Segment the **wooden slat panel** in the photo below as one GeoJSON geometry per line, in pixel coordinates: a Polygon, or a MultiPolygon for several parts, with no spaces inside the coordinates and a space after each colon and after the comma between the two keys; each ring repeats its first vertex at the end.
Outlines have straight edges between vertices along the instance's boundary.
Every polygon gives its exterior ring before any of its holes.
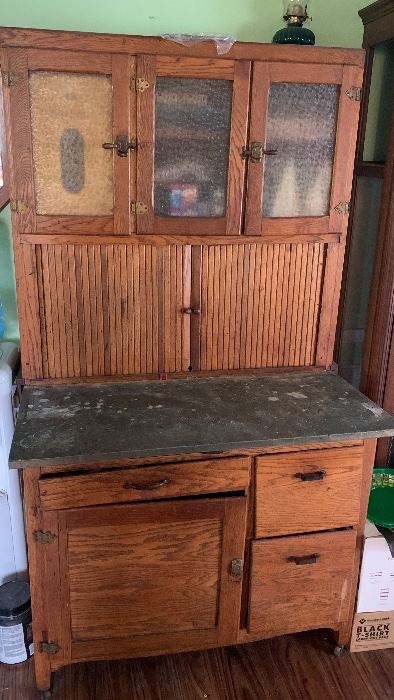
{"type": "Polygon", "coordinates": [[[39,284],[38,296],[41,310],[41,331],[45,379],[153,374],[163,371],[172,372],[187,371],[190,363],[190,317],[182,313],[190,290],[190,274],[191,246],[168,246],[164,249],[164,266],[160,271],[158,250],[154,246],[98,245],[91,246],[84,244],[59,246],[47,245],[31,247],[37,254],[37,268],[39,284]],[[159,367],[160,308],[164,308],[164,325],[161,336],[166,342],[161,355],[164,359],[163,367],[159,367]],[[164,291],[163,306],[158,302],[164,291]]]}
{"type": "Polygon", "coordinates": [[[314,366],[315,360],[326,246],[323,242],[310,243],[262,245],[257,243],[225,246],[204,246],[202,254],[201,370],[215,370],[297,366],[314,366]]]}

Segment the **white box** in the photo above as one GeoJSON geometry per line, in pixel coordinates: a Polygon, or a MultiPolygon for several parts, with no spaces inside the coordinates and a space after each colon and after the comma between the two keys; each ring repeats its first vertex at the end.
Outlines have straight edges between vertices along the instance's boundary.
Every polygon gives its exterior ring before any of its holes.
{"type": "Polygon", "coordinates": [[[365,541],[360,576],[357,605],[356,612],[387,612],[394,611],[394,559],[391,555],[390,550],[384,538],[373,524],[368,522],[365,531],[365,541]]]}

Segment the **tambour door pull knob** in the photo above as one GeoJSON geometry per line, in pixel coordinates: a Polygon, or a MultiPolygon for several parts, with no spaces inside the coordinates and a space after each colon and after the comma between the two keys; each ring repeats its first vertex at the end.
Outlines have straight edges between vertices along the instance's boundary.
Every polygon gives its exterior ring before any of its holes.
{"type": "Polygon", "coordinates": [[[102,144],[103,149],[112,149],[117,151],[117,155],[121,157],[127,157],[129,151],[136,151],[137,146],[135,140],[129,140],[128,134],[121,134],[116,137],[115,142],[111,143],[107,142],[102,144]]]}
{"type": "Polygon", "coordinates": [[[294,474],[294,477],[299,479],[304,482],[313,481],[317,481],[322,480],[324,479],[326,475],[326,471],[324,470],[316,470],[318,471],[308,472],[298,472],[294,474]]]}
{"type": "Polygon", "coordinates": [[[197,308],[188,307],[183,309],[183,313],[189,315],[193,314],[198,315],[202,312],[199,310],[201,309],[197,308]]]}

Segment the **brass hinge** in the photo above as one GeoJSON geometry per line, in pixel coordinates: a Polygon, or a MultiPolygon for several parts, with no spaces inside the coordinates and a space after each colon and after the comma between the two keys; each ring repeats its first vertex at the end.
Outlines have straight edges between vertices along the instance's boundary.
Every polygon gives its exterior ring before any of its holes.
{"type": "Polygon", "coordinates": [[[5,71],[2,74],[3,84],[8,87],[10,87],[14,85],[18,82],[18,76],[19,75],[5,71]]]}
{"type": "Polygon", "coordinates": [[[340,214],[349,214],[350,212],[350,202],[339,202],[334,208],[334,210],[340,214]]]}
{"type": "Polygon", "coordinates": [[[51,543],[56,539],[56,535],[53,533],[49,531],[46,532],[39,530],[33,532],[33,537],[36,542],[42,544],[47,544],[51,543]]]}
{"type": "Polygon", "coordinates": [[[28,207],[26,203],[21,200],[11,200],[10,205],[11,211],[18,213],[23,213],[27,211],[28,207]]]}
{"type": "Polygon", "coordinates": [[[362,91],[362,87],[353,86],[346,90],[346,94],[350,100],[357,101],[361,101],[362,91]]]}
{"type": "Polygon", "coordinates": [[[146,80],[142,78],[131,78],[131,82],[130,83],[131,89],[133,89],[137,91],[142,93],[150,87],[150,83],[146,80]]]}
{"type": "Polygon", "coordinates": [[[147,212],[148,211],[148,207],[145,203],[137,201],[132,201],[130,207],[131,213],[136,214],[143,214],[147,212]]]}
{"type": "Polygon", "coordinates": [[[55,643],[51,643],[40,641],[38,647],[39,652],[48,654],[53,655],[59,652],[61,647],[57,644],[55,643]]]}
{"type": "Polygon", "coordinates": [[[234,559],[231,561],[230,570],[230,575],[234,578],[240,578],[242,577],[243,569],[243,560],[241,559],[234,559]]]}

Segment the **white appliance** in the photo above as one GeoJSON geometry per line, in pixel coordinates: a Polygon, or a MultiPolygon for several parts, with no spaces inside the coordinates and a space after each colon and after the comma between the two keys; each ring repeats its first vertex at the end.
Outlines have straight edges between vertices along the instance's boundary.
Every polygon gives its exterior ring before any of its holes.
{"type": "Polygon", "coordinates": [[[17,345],[7,342],[0,342],[0,349],[0,584],[12,579],[27,577],[27,566],[26,547],[23,514],[18,470],[10,470],[8,466],[8,460],[14,429],[13,389],[13,375],[19,359],[19,353],[17,345]]]}

